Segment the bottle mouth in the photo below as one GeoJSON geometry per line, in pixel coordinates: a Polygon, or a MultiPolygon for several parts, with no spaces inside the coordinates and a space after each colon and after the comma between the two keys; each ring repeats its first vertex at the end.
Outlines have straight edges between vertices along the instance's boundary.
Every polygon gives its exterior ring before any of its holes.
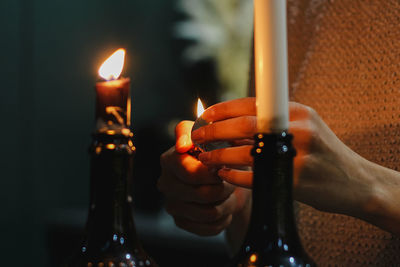
{"type": "Polygon", "coordinates": [[[276,154],[282,155],[286,155],[294,157],[297,154],[292,144],[293,135],[285,131],[277,133],[259,133],[253,136],[255,142],[251,153],[252,153],[253,157],[266,156],[272,156],[276,154]]]}

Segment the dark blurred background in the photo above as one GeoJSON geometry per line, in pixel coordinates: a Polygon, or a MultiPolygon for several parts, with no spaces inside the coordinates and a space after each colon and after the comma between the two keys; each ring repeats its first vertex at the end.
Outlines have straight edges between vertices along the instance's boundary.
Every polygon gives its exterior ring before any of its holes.
{"type": "Polygon", "coordinates": [[[68,1],[52,0],[1,0],[0,4],[1,38],[0,46],[1,70],[0,106],[1,110],[1,175],[0,180],[1,200],[0,253],[3,266],[54,266],[77,245],[86,219],[89,193],[89,157],[88,150],[94,125],[95,83],[97,79],[97,70],[103,60],[121,46],[128,51],[123,76],[132,78],[132,126],[136,137],[135,202],[138,230],[147,251],[161,263],[178,256],[183,260],[192,257],[202,259],[212,256],[224,260],[226,256],[221,246],[223,239],[219,237],[209,239],[188,235],[174,228],[172,221],[163,214],[161,197],[154,186],[160,172],[159,161],[160,154],[174,144],[172,132],[176,122],[182,119],[194,119],[194,110],[197,97],[202,97],[208,105],[216,102],[218,89],[213,62],[209,60],[190,65],[182,64],[181,52],[191,41],[177,39],[172,33],[173,24],[185,17],[176,10],[174,0],[135,1],[131,0],[72,0],[68,1]],[[173,243],[167,233],[176,235],[173,243]],[[157,229],[148,227],[153,223],[157,229]]]}

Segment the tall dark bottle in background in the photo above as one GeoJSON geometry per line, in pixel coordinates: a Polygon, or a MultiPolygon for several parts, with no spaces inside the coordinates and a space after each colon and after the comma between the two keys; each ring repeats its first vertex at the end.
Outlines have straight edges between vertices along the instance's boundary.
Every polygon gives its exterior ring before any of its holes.
{"type": "MultiPolygon", "coordinates": [[[[136,232],[134,223],[131,190],[132,192],[132,174],[135,150],[133,142],[133,134],[130,128],[130,78],[118,78],[119,74],[101,76],[110,81],[98,82],[96,86],[96,128],[90,150],[91,159],[90,166],[90,198],[89,213],[84,236],[82,243],[65,266],[72,267],[121,267],[144,266],[157,266],[153,260],[146,254],[141,245],[136,232]]],[[[123,65],[124,51],[119,50],[104,63],[110,61],[114,66],[116,60],[113,56],[121,56],[123,65]]]]}
{"type": "Polygon", "coordinates": [[[247,233],[244,241],[239,251],[232,262],[231,266],[243,267],[247,266],[262,267],[268,266],[279,267],[294,266],[308,267],[315,266],[312,260],[308,257],[304,251],[299,238],[296,227],[293,210],[292,183],[293,185],[293,159],[295,155],[295,151],[292,145],[292,136],[284,132],[280,133],[262,134],[255,135],[255,143],[252,153],[254,160],[253,197],[251,217],[247,233]]]}

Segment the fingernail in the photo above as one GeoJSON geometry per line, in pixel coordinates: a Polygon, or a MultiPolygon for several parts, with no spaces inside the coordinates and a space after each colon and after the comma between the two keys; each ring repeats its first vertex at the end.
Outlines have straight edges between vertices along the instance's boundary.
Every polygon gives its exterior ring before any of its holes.
{"type": "Polygon", "coordinates": [[[198,159],[203,163],[207,163],[210,159],[210,153],[206,152],[203,152],[199,154],[198,159]]]}
{"type": "Polygon", "coordinates": [[[182,147],[184,147],[188,145],[189,141],[188,135],[182,135],[182,137],[181,135],[177,141],[177,146],[182,147]]]}
{"type": "Polygon", "coordinates": [[[200,128],[196,130],[191,133],[192,140],[195,141],[201,141],[204,137],[204,129],[202,128],[200,128]]]}

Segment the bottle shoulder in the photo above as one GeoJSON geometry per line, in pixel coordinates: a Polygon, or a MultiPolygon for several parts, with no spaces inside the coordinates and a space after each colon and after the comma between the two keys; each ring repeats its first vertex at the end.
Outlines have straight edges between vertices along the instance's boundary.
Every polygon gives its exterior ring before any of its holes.
{"type": "Polygon", "coordinates": [[[265,266],[272,267],[315,267],[316,265],[307,255],[301,252],[288,252],[280,250],[275,251],[271,251],[265,252],[266,251],[256,252],[251,252],[238,254],[227,267],[256,267],[260,266],[265,267],[265,266]]]}
{"type": "Polygon", "coordinates": [[[147,255],[143,249],[139,247],[140,248],[129,249],[131,248],[125,248],[118,250],[109,249],[104,251],[98,251],[95,253],[88,251],[85,252],[81,251],[77,253],[72,257],[68,261],[63,267],[101,267],[99,266],[108,267],[129,267],[133,266],[154,267],[158,266],[152,258],[147,255]]]}

